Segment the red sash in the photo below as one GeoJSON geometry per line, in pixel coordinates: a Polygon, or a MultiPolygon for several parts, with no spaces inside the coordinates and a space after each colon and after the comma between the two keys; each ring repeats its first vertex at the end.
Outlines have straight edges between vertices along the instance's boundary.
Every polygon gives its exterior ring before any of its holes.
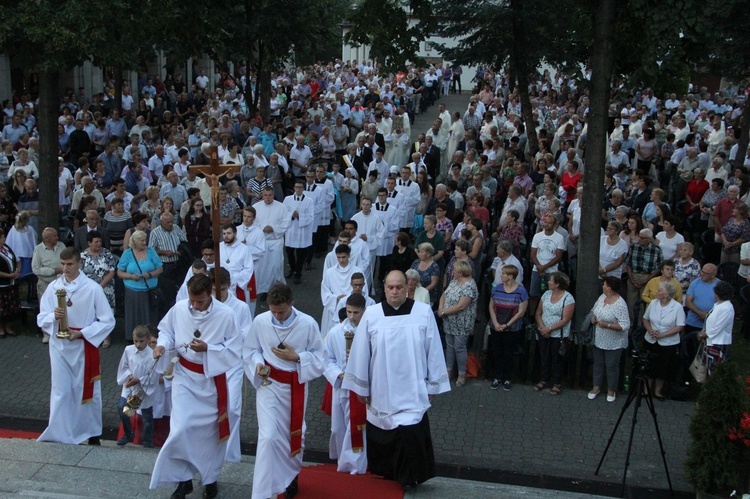
{"type": "MultiPolygon", "coordinates": [[[[82,404],[87,404],[93,402],[95,383],[101,379],[100,362],[100,358],[99,349],[82,337],[84,344],[84,364],[83,383],[82,404]]],[[[69,327],[70,330],[79,331],[82,329],[69,327]]]]}
{"type": "MultiPolygon", "coordinates": [[[[229,438],[230,432],[230,426],[228,418],[228,391],[227,387],[226,374],[223,373],[213,377],[214,382],[217,390],[217,399],[219,434],[219,443],[224,442],[229,438]]],[[[180,356],[180,364],[187,369],[198,374],[205,374],[203,366],[188,360],[180,356]]]]}
{"type": "Polygon", "coordinates": [[[274,368],[266,363],[271,369],[270,378],[278,382],[285,384],[289,384],[291,389],[291,411],[290,434],[290,443],[291,457],[294,457],[301,452],[302,432],[304,413],[305,393],[306,385],[299,383],[297,371],[285,371],[274,368]]]}
{"type": "Polygon", "coordinates": [[[332,406],[333,394],[332,396],[333,390],[331,383],[326,383],[326,385],[320,409],[327,415],[330,417],[332,413],[332,406]]]}
{"type": "MultiPolygon", "coordinates": [[[[247,285],[247,290],[249,294],[251,303],[257,300],[257,288],[255,278],[255,273],[253,273],[247,285]]],[[[245,290],[240,288],[241,287],[236,287],[236,296],[241,302],[246,302],[245,290]]]]}
{"type": "Polygon", "coordinates": [[[366,405],[359,401],[355,392],[350,391],[350,421],[351,443],[352,449],[355,453],[364,451],[364,436],[363,431],[366,426],[366,405]]]}

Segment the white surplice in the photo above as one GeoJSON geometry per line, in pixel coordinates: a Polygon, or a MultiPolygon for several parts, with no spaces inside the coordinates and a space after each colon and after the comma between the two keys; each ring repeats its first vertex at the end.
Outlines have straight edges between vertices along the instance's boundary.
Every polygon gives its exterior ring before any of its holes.
{"type": "Polygon", "coordinates": [[[101,286],[80,272],[78,277],[69,283],[63,275],[56,279],[47,287],[40,301],[40,311],[37,317],[37,325],[50,336],[49,351],[51,370],[50,414],[48,427],[37,440],[73,444],[79,444],[89,438],[102,435],[102,405],[100,380],[94,382],[93,401],[83,404],[84,352],[84,342],[80,340],[71,341],[56,338],[60,323],[54,317],[54,310],[57,305],[56,290],[65,288],[70,305],[67,309],[68,328],[80,328],[84,339],[95,347],[99,346],[115,327],[115,318],[101,286]]]}
{"type": "Polygon", "coordinates": [[[331,216],[331,205],[335,198],[333,183],[330,179],[325,179],[324,183],[318,183],[317,178],[315,182],[316,204],[315,214],[316,224],[316,231],[318,226],[326,226],[330,224],[331,216]]]}
{"type": "Polygon", "coordinates": [[[352,449],[350,415],[350,391],[341,388],[342,380],[338,377],[346,371],[346,342],[344,334],[347,330],[356,333],[356,328],[347,319],[342,323],[336,324],[326,337],[325,343],[326,353],[326,367],[324,375],[333,388],[331,422],[331,435],[329,443],[329,458],[338,460],[338,466],[337,471],[355,474],[364,474],[367,470],[367,462],[366,449],[364,448],[356,452],[352,449]]]}
{"type": "MultiPolygon", "coordinates": [[[[352,293],[339,299],[335,309],[334,317],[338,318],[338,311],[346,307],[346,302],[349,297],[352,293]]],[[[363,296],[365,299],[366,305],[364,306],[369,307],[376,304],[375,300],[367,294],[363,292],[363,296]]]]}
{"type": "Polygon", "coordinates": [[[402,215],[400,223],[401,228],[412,228],[414,224],[414,219],[417,205],[421,202],[421,195],[419,186],[416,182],[411,180],[404,182],[398,178],[395,189],[399,193],[402,203],[398,208],[402,215]]]}
{"type": "Polygon", "coordinates": [[[256,277],[257,293],[266,293],[274,283],[278,281],[285,283],[284,272],[284,237],[289,227],[291,220],[291,214],[282,203],[274,200],[271,204],[267,204],[263,201],[256,203],[254,207],[257,213],[255,224],[262,230],[267,226],[273,228],[272,232],[265,233],[266,245],[266,253],[260,258],[256,277]]]}
{"type": "MultiPolygon", "coordinates": [[[[304,384],[322,375],[324,368],[324,349],[318,325],[312,317],[293,308],[292,314],[284,324],[279,324],[269,311],[261,314],[253,321],[252,333],[248,336],[243,349],[243,362],[246,374],[256,391],[256,408],[258,424],[258,439],[253,480],[252,499],[265,499],[281,494],[299,473],[302,467],[303,451],[291,458],[290,435],[291,411],[291,385],[271,380],[271,385],[261,386],[262,379],[256,374],[257,365],[267,363],[275,369],[297,373],[299,382],[304,384]],[[299,362],[286,361],[273,354],[272,349],[282,342],[291,346],[300,357],[299,362]]],[[[306,425],[303,416],[302,437],[302,450],[304,451],[306,425]]],[[[305,395],[305,410],[307,406],[307,389],[305,395]]]]}
{"type": "MultiPolygon", "coordinates": [[[[321,331],[324,338],[333,326],[339,322],[338,318],[335,314],[340,295],[344,295],[348,296],[352,291],[351,282],[351,275],[357,272],[364,272],[361,268],[350,262],[345,269],[339,265],[329,268],[324,271],[321,283],[321,298],[323,306],[323,313],[321,321],[321,331]]],[[[367,294],[367,284],[362,292],[367,294]]]]}
{"type": "MultiPolygon", "coordinates": [[[[409,135],[405,132],[403,132],[399,135],[394,132],[385,136],[384,139],[387,146],[387,154],[386,161],[391,165],[401,168],[409,161],[410,149],[409,135]]],[[[381,186],[385,186],[385,180],[388,175],[387,173],[381,179],[381,186]]]]}
{"type": "Polygon", "coordinates": [[[153,357],[153,349],[146,347],[139,351],[134,345],[127,345],[121,357],[117,373],[117,384],[122,386],[121,397],[127,398],[131,395],[140,393],[142,401],[140,407],[142,409],[151,408],[154,404],[154,396],[155,389],[158,384],[158,374],[155,368],[156,361],[153,357]],[[130,376],[140,379],[138,384],[128,388],[125,384],[130,376]]]}
{"type": "Polygon", "coordinates": [[[315,199],[307,193],[303,193],[303,195],[299,197],[295,194],[286,197],[283,203],[292,216],[296,210],[298,217],[291,220],[289,229],[286,234],[284,243],[286,247],[295,248],[306,248],[312,245],[314,228],[318,227],[314,224],[315,212],[315,199]]]}
{"type": "MultiPolygon", "coordinates": [[[[370,397],[370,403],[367,407],[367,421],[384,430],[392,430],[400,426],[418,424],[430,406],[429,396],[451,391],[437,324],[429,304],[413,302],[411,312],[405,315],[385,315],[384,307],[389,307],[385,302],[367,308],[361,319],[350,353],[342,388],[351,390],[362,396],[370,397]]],[[[407,306],[409,300],[399,307],[407,306]]]]}
{"type": "MultiPolygon", "coordinates": [[[[349,244],[351,250],[349,262],[363,269],[366,269],[370,264],[370,253],[366,243],[359,238],[355,237],[349,244]]],[[[327,253],[324,262],[324,271],[339,264],[335,251],[339,244],[338,240],[331,251],[327,253]]],[[[365,274],[366,279],[369,284],[368,276],[369,275],[365,274]]]]}
{"type": "Polygon", "coordinates": [[[401,219],[398,210],[398,205],[392,205],[390,198],[383,206],[377,201],[373,206],[373,210],[383,223],[383,233],[376,250],[376,256],[387,256],[392,253],[395,242],[395,235],[399,232],[401,219]]]}
{"type": "Polygon", "coordinates": [[[219,246],[219,255],[221,266],[229,271],[230,279],[229,293],[236,295],[236,287],[244,291],[245,301],[246,306],[250,307],[252,306],[251,310],[254,314],[255,304],[251,299],[248,289],[248,284],[254,273],[254,265],[252,255],[246,245],[242,244],[239,240],[236,239],[231,245],[227,245],[223,240],[219,246]]]}
{"type": "Polygon", "coordinates": [[[242,347],[246,339],[251,332],[253,317],[248,308],[234,295],[230,293],[223,303],[232,309],[235,325],[241,337],[241,342],[233,343],[237,348],[238,363],[227,372],[228,396],[229,396],[228,413],[230,425],[230,437],[227,443],[226,462],[240,462],[241,458],[240,437],[240,428],[242,405],[242,396],[244,376],[243,366],[241,361],[242,347]]]}
{"type": "Polygon", "coordinates": [[[256,267],[259,260],[266,252],[266,239],[264,234],[260,228],[255,225],[248,227],[243,223],[237,226],[237,239],[248,247],[256,267]]]}
{"type": "Polygon", "coordinates": [[[168,350],[176,348],[180,356],[203,367],[204,374],[192,372],[177,362],[174,367],[174,377],[172,381],[172,398],[173,408],[170,423],[170,434],[160,451],[153,469],[150,488],[177,486],[178,482],[191,480],[196,473],[200,475],[200,483],[204,485],[218,481],[225,458],[227,442],[219,442],[217,391],[213,377],[229,371],[241,362],[238,353],[242,339],[235,325],[233,309],[213,298],[209,307],[204,313],[193,310],[188,300],[177,302],[158,325],[159,332],[158,345],[168,350]],[[207,352],[196,352],[182,346],[194,340],[196,330],[200,332],[200,339],[208,344],[207,352]]]}
{"type": "Polygon", "coordinates": [[[367,282],[373,283],[373,274],[376,263],[377,249],[383,237],[385,229],[383,222],[379,216],[371,209],[370,213],[366,214],[362,211],[356,212],[352,219],[358,223],[357,234],[357,239],[362,240],[362,236],[365,235],[367,239],[365,243],[369,251],[367,270],[367,282]]]}

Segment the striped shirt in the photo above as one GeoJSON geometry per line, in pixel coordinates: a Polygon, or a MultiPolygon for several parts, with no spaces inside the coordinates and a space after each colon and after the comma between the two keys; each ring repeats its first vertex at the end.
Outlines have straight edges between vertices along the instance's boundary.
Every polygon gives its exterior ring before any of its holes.
{"type": "Polygon", "coordinates": [[[162,263],[173,263],[178,261],[179,257],[177,253],[180,242],[186,242],[187,238],[180,227],[174,225],[171,231],[166,231],[160,226],[153,230],[149,238],[149,246],[156,250],[165,251],[171,251],[176,253],[173,256],[159,255],[162,263]]]}

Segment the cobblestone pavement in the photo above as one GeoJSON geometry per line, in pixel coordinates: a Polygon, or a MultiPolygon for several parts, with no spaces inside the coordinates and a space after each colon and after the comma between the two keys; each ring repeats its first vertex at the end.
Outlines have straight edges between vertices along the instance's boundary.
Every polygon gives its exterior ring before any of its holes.
{"type": "MultiPolygon", "coordinates": [[[[514,476],[535,477],[541,483],[554,479],[572,491],[582,481],[617,483],[621,481],[634,407],[628,410],[617,433],[598,477],[593,474],[625,399],[623,395],[610,405],[602,397],[590,402],[584,390],[568,389],[555,398],[544,392],[535,393],[528,385],[516,384],[511,392],[490,391],[488,382],[470,379],[466,386],[434,398],[429,415],[436,455],[442,473],[461,478],[479,472],[484,480],[500,479],[514,481],[514,476]]],[[[48,350],[36,335],[30,315],[25,324],[26,333],[16,338],[8,338],[0,344],[0,416],[45,421],[48,417],[50,380],[48,350]]],[[[655,403],[670,472],[675,489],[682,491],[692,490],[685,480],[683,466],[689,441],[687,429],[694,403],[668,401],[655,403]]],[[[646,488],[666,489],[667,485],[653,423],[645,403],[639,410],[627,482],[631,485],[646,488]]],[[[105,427],[120,424],[115,410],[120,390],[115,384],[116,370],[123,347],[122,320],[119,320],[112,348],[102,351],[102,385],[105,427]]],[[[306,445],[309,454],[327,454],[330,420],[318,409],[325,381],[321,378],[311,382],[307,417],[308,427],[306,445]]],[[[297,293],[296,307],[320,320],[322,307],[318,290],[321,275],[322,259],[314,259],[315,270],[303,273],[303,284],[293,287],[297,293]]],[[[252,451],[257,437],[254,389],[246,382],[241,438],[252,451]]],[[[424,115],[418,116],[412,134],[427,130],[438,111],[434,106],[424,115]]],[[[465,108],[467,99],[465,95],[445,98],[449,111],[465,108]]]]}

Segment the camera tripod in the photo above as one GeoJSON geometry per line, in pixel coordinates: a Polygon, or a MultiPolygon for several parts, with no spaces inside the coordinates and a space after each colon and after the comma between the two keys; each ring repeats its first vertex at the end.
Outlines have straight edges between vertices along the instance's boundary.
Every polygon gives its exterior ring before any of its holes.
{"type": "Polygon", "coordinates": [[[634,375],[632,388],[627,398],[607,443],[595,472],[595,475],[598,475],[609,448],[613,441],[615,435],[626,412],[635,399],[635,403],[626,456],[625,467],[623,472],[621,494],[623,497],[630,458],[635,428],[637,421],[638,411],[644,398],[651,414],[655,427],[660,450],[665,471],[669,485],[670,494],[674,496],[670,475],[668,469],[664,447],[662,441],[651,391],[647,378],[643,372],[639,372],[634,375]]]}

